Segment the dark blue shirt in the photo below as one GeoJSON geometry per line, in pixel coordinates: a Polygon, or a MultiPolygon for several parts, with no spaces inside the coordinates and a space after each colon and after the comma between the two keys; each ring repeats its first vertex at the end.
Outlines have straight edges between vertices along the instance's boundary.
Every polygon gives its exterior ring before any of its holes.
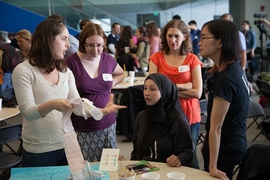
{"type": "Polygon", "coordinates": [[[191,30],[190,32],[190,36],[192,43],[193,48],[193,52],[194,54],[198,54],[199,52],[199,44],[198,46],[200,39],[200,35],[201,31],[198,29],[196,30],[191,30]]]}
{"type": "MultiPolygon", "coordinates": [[[[119,40],[119,36],[111,34],[107,37],[107,46],[110,44],[114,44],[115,45],[115,49],[116,47],[117,41],[119,40]]],[[[115,54],[109,50],[109,47],[108,49],[108,53],[110,53],[115,54]]]]}

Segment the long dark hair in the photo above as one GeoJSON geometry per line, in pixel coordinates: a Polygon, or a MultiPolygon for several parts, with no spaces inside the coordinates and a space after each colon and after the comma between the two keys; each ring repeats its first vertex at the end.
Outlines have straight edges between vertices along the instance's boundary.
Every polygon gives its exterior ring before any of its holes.
{"type": "Polygon", "coordinates": [[[246,20],[242,22],[242,24],[245,23],[249,26],[249,29],[252,29],[251,24],[248,20],[246,20]]]}
{"type": "Polygon", "coordinates": [[[149,23],[148,23],[146,27],[146,30],[148,34],[148,38],[150,39],[151,42],[151,38],[154,36],[158,37],[159,35],[156,24],[153,22],[149,23]]]}
{"type": "Polygon", "coordinates": [[[138,27],[137,30],[140,31],[138,32],[144,36],[138,39],[137,40],[137,46],[139,44],[141,40],[145,40],[146,42],[147,38],[147,32],[145,27],[138,27]]]}
{"type": "Polygon", "coordinates": [[[129,45],[129,40],[132,38],[133,34],[132,35],[132,30],[131,26],[124,26],[122,34],[118,42],[117,41],[117,45],[116,47],[118,51],[123,48],[124,48],[125,44],[126,41],[128,40],[127,44],[128,43],[129,45]]]}
{"type": "Polygon", "coordinates": [[[238,60],[239,54],[241,49],[238,30],[234,23],[224,20],[213,20],[204,24],[202,28],[203,30],[206,26],[207,27],[209,31],[215,38],[216,39],[220,39],[222,44],[221,51],[221,53],[218,67],[221,67],[218,69],[222,70],[225,69],[228,65],[229,64],[238,60]]]}
{"type": "Polygon", "coordinates": [[[30,50],[29,55],[29,62],[31,65],[39,67],[44,68],[46,73],[48,73],[52,72],[55,68],[61,72],[65,72],[67,69],[67,67],[63,59],[59,60],[55,59],[54,55],[53,44],[55,40],[55,37],[61,33],[66,27],[65,26],[61,21],[50,18],[43,21],[37,26],[35,31],[32,37],[32,41],[30,50]]]}

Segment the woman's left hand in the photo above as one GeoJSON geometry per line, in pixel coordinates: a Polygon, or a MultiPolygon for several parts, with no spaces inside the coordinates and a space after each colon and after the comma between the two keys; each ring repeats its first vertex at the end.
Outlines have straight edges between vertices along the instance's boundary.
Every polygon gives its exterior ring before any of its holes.
{"type": "Polygon", "coordinates": [[[209,169],[211,177],[212,176],[218,178],[222,180],[229,180],[229,178],[225,175],[227,174],[221,171],[216,168],[212,168],[210,169],[209,169]]]}
{"type": "Polygon", "coordinates": [[[173,155],[172,155],[166,159],[167,164],[171,167],[180,167],[181,165],[181,163],[177,156],[173,155]]]}
{"type": "Polygon", "coordinates": [[[193,85],[192,82],[188,82],[188,83],[181,84],[177,84],[177,90],[180,91],[185,91],[191,89],[192,89],[193,85]]]}

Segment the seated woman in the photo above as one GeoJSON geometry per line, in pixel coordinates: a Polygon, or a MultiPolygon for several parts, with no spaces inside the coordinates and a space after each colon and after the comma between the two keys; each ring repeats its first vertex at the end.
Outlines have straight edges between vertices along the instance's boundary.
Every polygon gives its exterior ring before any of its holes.
{"type": "Polygon", "coordinates": [[[145,81],[143,94],[147,105],[145,110],[140,112],[137,116],[135,123],[133,142],[133,150],[131,154],[131,160],[142,160],[142,159],[150,161],[163,162],[172,167],[178,167],[182,165],[189,166],[193,156],[193,148],[190,133],[190,128],[187,117],[185,115],[182,111],[178,100],[177,89],[175,85],[165,76],[159,73],[155,73],[148,76],[145,81]]]}

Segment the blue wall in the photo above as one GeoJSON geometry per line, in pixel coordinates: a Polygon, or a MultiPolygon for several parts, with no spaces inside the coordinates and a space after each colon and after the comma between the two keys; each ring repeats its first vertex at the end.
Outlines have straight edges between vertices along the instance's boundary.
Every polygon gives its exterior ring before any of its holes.
{"type": "MultiPolygon", "coordinates": [[[[8,31],[9,32],[11,31],[15,33],[22,29],[26,29],[33,33],[37,25],[42,21],[46,19],[46,17],[29,11],[23,9],[4,2],[0,1],[0,12],[1,16],[0,21],[0,30],[8,31]]],[[[68,28],[70,34],[74,35],[78,34],[78,31],[74,30],[75,29],[68,28]]]]}

